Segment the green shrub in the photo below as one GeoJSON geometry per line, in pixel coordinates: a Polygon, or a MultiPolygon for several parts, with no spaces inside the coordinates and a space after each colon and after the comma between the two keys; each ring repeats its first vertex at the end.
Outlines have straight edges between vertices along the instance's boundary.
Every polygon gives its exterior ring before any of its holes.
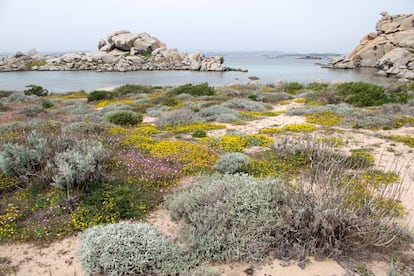
{"type": "Polygon", "coordinates": [[[104,169],[103,165],[104,165],[107,156],[102,144],[99,142],[92,143],[86,140],[81,140],[75,144],[75,146],[55,155],[54,160],[56,167],[56,173],[53,178],[54,182],[52,185],[69,191],[75,188],[82,191],[91,183],[98,180],[102,177],[104,169]]]}
{"type": "Polygon", "coordinates": [[[216,163],[215,165],[215,169],[219,171],[219,172],[232,174],[236,173],[243,172],[245,171],[249,162],[249,157],[246,155],[242,153],[237,152],[235,153],[227,153],[222,156],[216,163]]]}
{"type": "Polygon", "coordinates": [[[300,91],[304,89],[306,87],[302,84],[297,82],[288,82],[290,83],[286,83],[284,87],[284,91],[289,94],[296,94],[300,91]]]}
{"type": "Polygon", "coordinates": [[[207,137],[207,132],[205,130],[199,129],[197,130],[196,130],[192,133],[192,137],[197,138],[207,137]]]}
{"type": "Polygon", "coordinates": [[[328,87],[328,84],[327,83],[315,82],[311,82],[313,83],[309,83],[306,87],[308,89],[316,91],[326,91],[328,87]]]}
{"type": "Polygon", "coordinates": [[[108,99],[112,99],[114,95],[113,94],[112,92],[106,91],[105,91],[96,90],[89,93],[87,99],[88,102],[96,101],[108,99]]]}
{"type": "Polygon", "coordinates": [[[157,124],[160,127],[172,126],[188,124],[190,123],[201,122],[202,120],[198,115],[191,110],[186,108],[182,108],[184,109],[179,109],[172,111],[163,113],[157,124]]]}
{"type": "Polygon", "coordinates": [[[169,106],[171,107],[176,105],[180,102],[178,100],[171,96],[167,96],[163,98],[161,102],[162,105],[169,106]]]}
{"type": "Polygon", "coordinates": [[[29,89],[24,90],[24,94],[28,96],[31,95],[35,95],[40,97],[47,96],[49,92],[48,90],[43,88],[43,87],[35,85],[28,85],[29,89]]]}
{"type": "Polygon", "coordinates": [[[137,94],[144,94],[152,92],[152,88],[149,86],[137,85],[131,84],[127,84],[116,88],[113,92],[113,94],[118,95],[137,94]]]}
{"type": "Polygon", "coordinates": [[[118,112],[112,113],[107,116],[108,123],[109,122],[117,125],[126,126],[133,126],[138,124],[142,122],[144,116],[140,113],[136,113],[131,111],[120,111],[118,112]]]}
{"type": "Polygon", "coordinates": [[[337,88],[338,95],[344,102],[355,105],[359,107],[372,106],[381,105],[389,102],[390,101],[386,95],[384,87],[379,85],[362,82],[349,82],[347,83],[340,84],[337,88]]]}
{"type": "Polygon", "coordinates": [[[103,226],[98,226],[88,229],[81,237],[81,246],[80,259],[83,267],[88,274],[98,274],[103,273],[107,275],[177,275],[184,272],[186,269],[180,250],[170,239],[153,226],[146,224],[117,223],[103,226]]]}
{"type": "Polygon", "coordinates": [[[180,86],[177,87],[168,92],[168,95],[172,96],[175,95],[184,94],[182,93],[188,94],[194,96],[211,96],[215,94],[215,92],[214,88],[209,86],[207,82],[195,85],[191,84],[187,84],[180,86]]]}
{"type": "Polygon", "coordinates": [[[250,100],[244,99],[233,99],[223,103],[222,106],[233,109],[240,109],[248,111],[256,111],[263,112],[267,109],[265,105],[261,103],[250,100]]]}

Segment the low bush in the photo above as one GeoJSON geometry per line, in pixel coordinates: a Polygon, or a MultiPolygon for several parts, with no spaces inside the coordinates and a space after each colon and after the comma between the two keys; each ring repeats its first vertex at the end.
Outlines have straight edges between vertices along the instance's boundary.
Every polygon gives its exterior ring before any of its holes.
{"type": "Polygon", "coordinates": [[[42,102],[42,108],[44,109],[48,109],[53,107],[54,106],[52,102],[49,100],[45,100],[43,101],[42,102]]]}
{"type": "Polygon", "coordinates": [[[216,170],[222,173],[227,173],[232,174],[236,173],[243,172],[245,171],[249,162],[249,157],[246,155],[242,153],[237,152],[235,153],[227,153],[225,154],[216,162],[215,167],[216,170]]]}
{"type": "Polygon", "coordinates": [[[309,124],[310,123],[327,126],[336,126],[341,124],[343,120],[343,117],[341,117],[332,112],[326,111],[328,112],[315,113],[306,115],[306,120],[309,124]]]}
{"type": "Polygon", "coordinates": [[[64,152],[59,153],[54,156],[54,162],[56,166],[56,173],[53,178],[53,185],[64,190],[71,191],[75,189],[82,191],[86,189],[88,184],[100,180],[103,175],[104,169],[104,164],[107,158],[106,150],[103,147],[102,143],[98,142],[92,143],[86,140],[77,141],[73,148],[66,149],[64,152]]]}
{"type": "Polygon", "coordinates": [[[187,270],[179,247],[175,245],[172,241],[153,226],[146,224],[117,223],[103,226],[98,226],[88,229],[81,237],[81,247],[80,258],[82,265],[86,272],[91,274],[122,275],[176,275],[187,270]]]}
{"type": "Polygon", "coordinates": [[[293,95],[296,94],[305,88],[306,87],[302,84],[297,82],[289,82],[284,85],[284,91],[289,94],[293,95]]]}
{"type": "Polygon", "coordinates": [[[286,145],[285,150],[275,151],[275,156],[286,155],[286,159],[291,159],[293,154],[297,154],[303,165],[300,173],[295,182],[283,181],[279,178],[268,178],[259,179],[246,175],[214,175],[201,179],[199,183],[166,198],[165,204],[170,211],[171,218],[182,223],[177,239],[184,245],[190,246],[192,255],[200,261],[216,261],[220,262],[241,261],[257,261],[270,254],[279,258],[299,260],[304,267],[308,255],[341,259],[372,257],[373,251],[390,255],[395,250],[401,250],[411,238],[391,217],[401,215],[402,206],[398,202],[396,192],[400,187],[389,190],[390,182],[395,180],[394,176],[385,174],[385,185],[373,180],[372,173],[366,174],[359,165],[350,163],[347,157],[330,151],[315,143],[305,143],[294,147],[286,145]]]}
{"type": "Polygon", "coordinates": [[[254,146],[261,146],[266,147],[273,143],[273,140],[265,135],[260,134],[242,135],[233,134],[230,134],[219,137],[209,137],[201,140],[201,142],[207,145],[215,150],[227,152],[242,152],[246,148],[254,146]]]}
{"type": "Polygon", "coordinates": [[[222,106],[227,107],[225,108],[238,109],[248,111],[254,111],[263,112],[267,109],[265,105],[262,103],[256,102],[251,100],[243,99],[233,99],[222,103],[222,106]]]}
{"type": "Polygon", "coordinates": [[[106,91],[95,90],[95,91],[90,92],[87,97],[87,100],[88,102],[97,101],[108,99],[112,99],[114,95],[113,94],[112,92],[106,91]]]}
{"type": "Polygon", "coordinates": [[[185,93],[194,96],[211,96],[215,94],[215,92],[214,88],[209,86],[207,82],[203,83],[194,85],[192,84],[187,84],[174,88],[166,94],[172,96],[181,94],[185,93]]]}
{"type": "Polygon", "coordinates": [[[306,88],[311,90],[318,91],[326,91],[329,85],[327,83],[317,82],[313,82],[308,84],[307,84],[306,88]]]}
{"type": "Polygon", "coordinates": [[[236,111],[226,107],[219,105],[213,105],[199,111],[197,114],[202,118],[207,121],[227,122],[231,122],[236,121],[239,119],[239,113],[236,111]]]}
{"type": "Polygon", "coordinates": [[[168,127],[165,128],[165,129],[174,133],[178,133],[193,132],[199,130],[207,131],[211,130],[222,129],[226,128],[226,126],[218,124],[212,123],[204,122],[202,123],[198,123],[184,124],[168,127]]]}
{"type": "Polygon", "coordinates": [[[118,125],[125,126],[134,126],[142,122],[144,116],[140,113],[136,113],[131,111],[120,111],[118,112],[109,114],[107,117],[108,122],[118,125]]]}
{"type": "Polygon", "coordinates": [[[390,102],[385,92],[384,87],[379,85],[362,82],[349,82],[338,85],[337,89],[338,95],[342,101],[360,107],[382,105],[386,103],[390,102]]]}
{"type": "Polygon", "coordinates": [[[179,109],[172,111],[163,113],[157,124],[160,127],[176,126],[181,125],[187,125],[192,123],[201,122],[202,120],[196,113],[189,109],[183,108],[184,109],[179,109]]]}
{"type": "Polygon", "coordinates": [[[25,86],[29,88],[25,90],[24,89],[24,94],[27,96],[33,95],[41,97],[47,96],[49,93],[49,91],[40,86],[34,85],[28,85],[30,86],[25,86]]]}
{"type": "Polygon", "coordinates": [[[136,94],[145,94],[149,93],[153,91],[151,87],[149,86],[137,85],[131,84],[127,84],[114,89],[114,90],[112,93],[117,96],[121,95],[136,94]]]}
{"type": "Polygon", "coordinates": [[[309,132],[317,130],[318,129],[314,126],[310,124],[304,123],[300,124],[291,124],[283,126],[282,129],[283,131],[298,132],[309,132]]]}
{"type": "Polygon", "coordinates": [[[204,130],[200,129],[196,129],[192,134],[192,137],[197,138],[207,137],[207,132],[204,130]]]}

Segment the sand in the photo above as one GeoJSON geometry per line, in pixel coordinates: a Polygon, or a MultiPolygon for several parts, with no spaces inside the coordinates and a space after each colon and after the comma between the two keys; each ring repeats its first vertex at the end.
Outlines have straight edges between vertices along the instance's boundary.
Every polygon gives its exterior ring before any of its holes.
{"type": "MultiPolygon", "coordinates": [[[[408,147],[395,141],[387,140],[384,136],[391,135],[390,131],[353,130],[343,129],[342,136],[347,143],[345,150],[360,148],[372,148],[377,167],[389,171],[397,171],[402,177],[402,194],[401,201],[406,207],[408,212],[407,216],[402,223],[406,223],[410,229],[414,229],[414,187],[412,183],[414,178],[414,152],[408,147]]],[[[8,257],[18,268],[16,275],[84,275],[78,255],[80,245],[79,238],[75,236],[51,244],[47,247],[43,248],[26,243],[0,244],[0,257],[8,257]]],[[[270,276],[281,275],[349,275],[346,270],[333,260],[316,261],[310,258],[307,267],[303,270],[294,262],[287,262],[279,260],[275,260],[269,264],[259,266],[239,263],[213,266],[224,275],[247,275],[246,272],[252,272],[256,275],[270,276]]],[[[251,121],[244,125],[228,125],[228,129],[212,131],[209,135],[221,135],[230,130],[251,134],[256,133],[262,128],[280,126],[295,123],[304,123],[306,119],[302,116],[287,116],[283,114],[276,117],[267,117],[263,119],[251,121]]],[[[159,209],[152,212],[146,220],[156,226],[169,236],[174,237],[177,231],[177,224],[171,220],[167,210],[159,209]]],[[[387,275],[388,263],[375,262],[367,265],[376,275],[387,275]]],[[[414,135],[414,127],[392,130],[392,134],[405,135],[414,135]]],[[[287,110],[300,104],[294,102],[288,105],[274,106],[275,111],[287,110]]],[[[145,118],[143,122],[154,123],[154,118],[145,118]]]]}

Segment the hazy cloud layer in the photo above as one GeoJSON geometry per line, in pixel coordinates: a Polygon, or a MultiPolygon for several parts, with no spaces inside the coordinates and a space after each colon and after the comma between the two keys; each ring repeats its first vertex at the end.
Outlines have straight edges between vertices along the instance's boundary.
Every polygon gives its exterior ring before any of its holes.
{"type": "Polygon", "coordinates": [[[165,42],[169,48],[177,48],[181,50],[280,50],[290,52],[334,52],[349,53],[365,34],[375,30],[375,23],[380,18],[379,13],[386,10],[391,14],[414,12],[413,0],[349,0],[345,1],[323,0],[300,0],[282,1],[260,0],[211,0],[207,1],[187,0],[155,0],[151,1],[130,0],[0,0],[0,52],[28,51],[31,47],[43,52],[58,51],[96,50],[98,40],[119,29],[125,29],[135,32],[147,32],[165,42]]]}

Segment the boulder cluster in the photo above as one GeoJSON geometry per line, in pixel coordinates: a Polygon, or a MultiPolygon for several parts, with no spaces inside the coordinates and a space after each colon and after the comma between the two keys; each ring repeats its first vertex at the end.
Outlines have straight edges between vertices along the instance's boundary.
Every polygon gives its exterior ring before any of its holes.
{"type": "Polygon", "coordinates": [[[101,72],[116,72],[139,71],[162,70],[181,70],[204,71],[247,71],[246,69],[232,68],[228,67],[223,64],[224,58],[220,56],[212,57],[207,57],[200,53],[191,53],[187,54],[181,53],[176,49],[168,49],[166,45],[155,37],[147,33],[133,33],[124,30],[115,32],[109,35],[107,40],[101,39],[98,44],[99,51],[93,52],[84,52],[68,53],[61,55],[42,55],[33,49],[26,54],[19,52],[12,55],[0,57],[0,72],[13,71],[67,71],[90,70],[101,72]]]}
{"type": "Polygon", "coordinates": [[[376,32],[370,33],[363,38],[358,46],[354,49],[352,53],[345,57],[336,57],[332,59],[328,67],[342,69],[352,69],[360,67],[372,67],[378,69],[378,74],[390,77],[396,77],[400,79],[414,79],[414,14],[402,15],[394,15],[392,16],[383,11],[382,18],[376,23],[376,32]]]}

